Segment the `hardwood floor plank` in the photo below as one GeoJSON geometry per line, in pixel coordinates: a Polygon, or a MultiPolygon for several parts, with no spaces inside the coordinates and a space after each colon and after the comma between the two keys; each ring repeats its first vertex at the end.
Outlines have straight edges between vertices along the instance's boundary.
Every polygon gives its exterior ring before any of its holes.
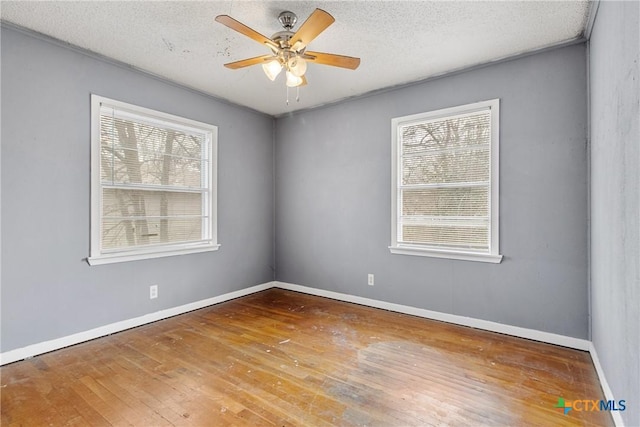
{"type": "Polygon", "coordinates": [[[192,426],[499,426],[613,426],[610,414],[606,412],[571,411],[566,415],[556,406],[559,397],[569,400],[604,398],[588,353],[484,331],[278,289],[273,289],[1,367],[1,425],[192,426]]]}

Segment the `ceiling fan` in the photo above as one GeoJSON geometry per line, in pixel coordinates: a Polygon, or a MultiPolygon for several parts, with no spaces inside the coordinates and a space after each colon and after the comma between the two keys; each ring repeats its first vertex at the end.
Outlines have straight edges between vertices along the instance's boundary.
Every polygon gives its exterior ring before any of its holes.
{"type": "Polygon", "coordinates": [[[215,18],[216,21],[270,48],[273,53],[224,64],[226,68],[235,69],[261,64],[266,75],[272,82],[284,68],[287,87],[298,87],[307,84],[305,76],[308,62],[356,70],[360,63],[360,58],[305,50],[307,45],[336,20],[332,16],[322,9],[316,9],[294,34],[292,30],[298,20],[295,13],[288,11],[281,12],[278,19],[285,31],[280,31],[268,38],[231,17],[227,15],[220,15],[215,18]]]}

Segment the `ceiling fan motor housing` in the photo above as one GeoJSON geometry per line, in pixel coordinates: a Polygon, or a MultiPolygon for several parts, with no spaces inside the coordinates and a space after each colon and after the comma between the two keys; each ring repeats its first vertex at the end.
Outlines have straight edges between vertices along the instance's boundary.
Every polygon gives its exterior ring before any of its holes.
{"type": "Polygon", "coordinates": [[[294,33],[292,31],[284,30],[286,31],[281,31],[276,33],[272,35],[271,39],[280,46],[281,49],[285,49],[290,48],[289,40],[293,37],[294,33]]]}
{"type": "Polygon", "coordinates": [[[285,29],[285,30],[289,31],[293,28],[297,21],[297,15],[294,13],[290,11],[284,11],[279,14],[278,19],[281,24],[285,29]]]}

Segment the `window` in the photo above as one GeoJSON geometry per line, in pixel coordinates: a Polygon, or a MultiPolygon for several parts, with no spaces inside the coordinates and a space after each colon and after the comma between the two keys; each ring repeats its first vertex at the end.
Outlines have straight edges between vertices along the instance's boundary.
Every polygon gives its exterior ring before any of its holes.
{"type": "Polygon", "coordinates": [[[218,250],[216,227],[216,177],[217,127],[93,95],[91,96],[91,253],[88,260],[91,265],[218,250]]]}
{"type": "Polygon", "coordinates": [[[416,255],[498,263],[502,260],[498,246],[498,167],[499,99],[393,119],[392,156],[392,240],[390,251],[396,254],[416,255]]]}

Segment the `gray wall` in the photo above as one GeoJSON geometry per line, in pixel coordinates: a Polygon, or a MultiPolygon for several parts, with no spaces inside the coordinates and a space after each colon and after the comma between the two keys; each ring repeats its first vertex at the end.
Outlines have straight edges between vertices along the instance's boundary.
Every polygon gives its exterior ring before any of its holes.
{"type": "Polygon", "coordinates": [[[1,76],[2,104],[2,229],[1,348],[3,352],[152,312],[196,301],[273,280],[273,118],[233,106],[148,76],[8,28],[3,28],[1,76]],[[84,260],[89,253],[90,185],[90,97],[93,93],[219,126],[218,224],[220,251],[90,267],[84,260]],[[150,284],[159,284],[159,298],[152,301],[148,296],[150,284]]]}
{"type": "Polygon", "coordinates": [[[628,426],[640,426],[640,168],[640,2],[615,2],[601,1],[590,42],[591,150],[591,275],[592,301],[592,339],[610,387],[616,399],[626,399],[628,410],[621,414],[628,426]]]}
{"type": "Polygon", "coordinates": [[[277,119],[276,126],[276,239],[277,280],[286,282],[575,337],[588,339],[587,228],[587,94],[585,45],[575,45],[330,106],[277,119]],[[390,243],[390,191],[391,118],[494,98],[501,98],[500,147],[500,246],[504,259],[501,265],[390,254],[388,247],[390,243]],[[367,273],[375,273],[375,287],[367,286],[367,273]]]}

